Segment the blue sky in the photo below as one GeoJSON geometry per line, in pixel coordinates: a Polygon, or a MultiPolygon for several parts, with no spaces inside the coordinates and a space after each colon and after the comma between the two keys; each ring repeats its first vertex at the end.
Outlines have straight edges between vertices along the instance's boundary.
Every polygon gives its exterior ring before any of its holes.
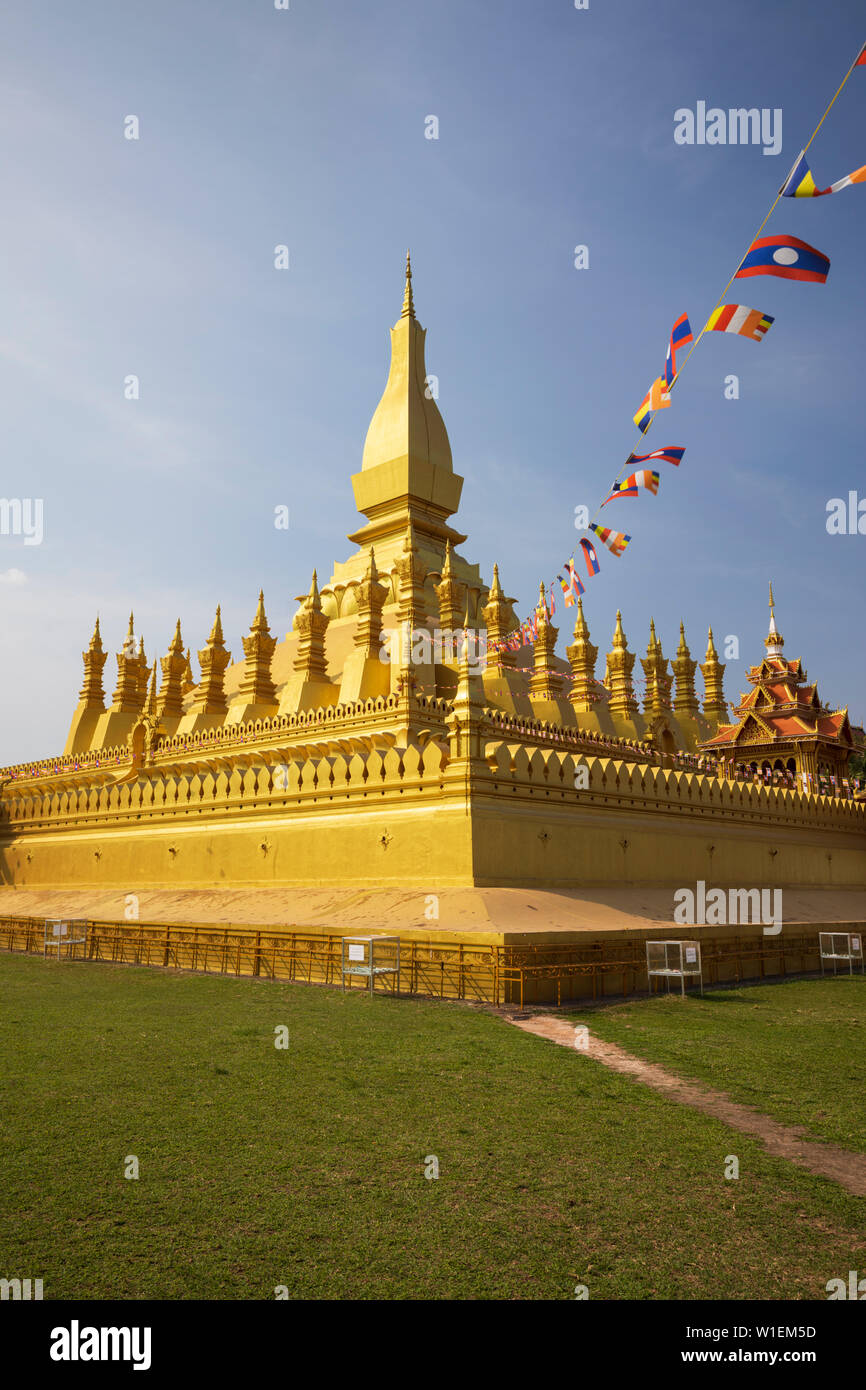
{"type": "MultiPolygon", "coordinates": [[[[4,440],[3,496],[45,499],[42,546],[0,535],[1,764],[57,753],[64,744],[95,612],[101,612],[109,693],[130,607],[150,655],[165,653],[178,615],[192,650],[204,645],[217,601],[236,657],[263,586],[272,630],[283,635],[313,567],[326,575],[358,522],[350,485],[388,368],[388,328],[400,311],[404,249],[412,247],[417,308],[464,492],[457,525],[470,536],[462,552],[489,578],[494,560],[523,613],[575,544],[574,506],[595,506],[639,437],[631,417],[662,362],[667,332],[680,312],[703,323],[866,34],[862,6],[852,0],[732,0],[712,6],[597,0],[581,12],[568,0],[368,0],[295,0],[282,12],[268,0],[187,0],[131,6],[92,2],[8,9],[0,24],[4,215],[0,229],[0,400],[4,440]],[[678,146],[673,139],[675,109],[706,105],[783,109],[782,153],[767,157],[759,146],[678,146]],[[273,269],[273,246],[290,246],[290,270],[273,269]],[[291,507],[289,532],[273,528],[276,505],[291,507]],[[139,375],[140,400],[124,400],[124,377],[139,375]],[[139,116],[140,140],[123,138],[126,115],[139,116]],[[589,246],[589,269],[573,268],[575,245],[589,246]],[[425,139],[426,116],[439,117],[439,140],[425,139]]],[[[632,649],[645,653],[651,614],[669,656],[683,617],[693,654],[703,657],[707,625],[741,643],[725,679],[729,698],[743,687],[743,666],[762,657],[771,577],[788,656],[801,656],[825,699],[866,718],[861,621],[866,536],[827,535],[827,499],[866,489],[862,465],[865,187],[823,199],[782,201],[767,227],[813,243],[833,262],[825,287],[765,277],[736,282],[728,296],[776,316],[762,345],[722,334],[705,337],[647,443],[686,445],[683,467],[663,466],[660,496],[611,504],[605,515],[635,538],[622,560],[605,555],[584,602],[594,641],[607,651],[618,606],[632,649]],[[740,399],[723,398],[726,374],[740,376],[740,399]]],[[[820,187],[866,163],[866,70],[855,71],[808,154],[820,187]]]]}

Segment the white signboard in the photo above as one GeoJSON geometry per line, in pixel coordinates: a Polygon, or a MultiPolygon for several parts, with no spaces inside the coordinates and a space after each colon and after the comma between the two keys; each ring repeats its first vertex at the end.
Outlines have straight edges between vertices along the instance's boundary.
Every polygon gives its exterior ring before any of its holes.
{"type": "Polygon", "coordinates": [[[68,931],[67,925],[64,923],[55,923],[53,926],[53,935],[56,937],[61,937],[67,935],[68,931]]]}
{"type": "Polygon", "coordinates": [[[352,961],[364,962],[364,948],[363,944],[350,944],[348,946],[348,959],[352,961]]]}
{"type": "Polygon", "coordinates": [[[855,936],[856,937],[852,937],[852,949],[856,952],[860,952],[860,938],[855,936]]]}
{"type": "Polygon", "coordinates": [[[686,963],[696,963],[697,959],[697,950],[693,947],[686,947],[685,954],[686,963]]]}

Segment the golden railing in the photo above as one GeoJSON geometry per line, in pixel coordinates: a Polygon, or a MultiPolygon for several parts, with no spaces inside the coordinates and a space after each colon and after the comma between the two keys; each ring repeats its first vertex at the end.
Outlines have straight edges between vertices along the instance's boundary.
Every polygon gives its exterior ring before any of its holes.
{"type": "MultiPolygon", "coordinates": [[[[401,939],[400,994],[516,1006],[544,1002],[557,1005],[569,1000],[597,999],[648,992],[644,938],[606,943],[553,945],[443,944],[401,939]]],[[[60,944],[60,958],[149,966],[225,975],[335,986],[342,984],[341,961],[343,934],[291,929],[97,921],[75,922],[86,929],[86,944],[60,944]]],[[[736,937],[701,939],[704,985],[815,971],[820,967],[818,928],[772,938],[736,937]]],[[[45,945],[45,918],[1,917],[0,949],[42,955],[45,945]]],[[[347,987],[365,987],[367,982],[348,978],[347,987]]],[[[57,951],[57,940],[49,940],[52,958],[57,951]]],[[[658,936],[672,936],[660,923],[658,936]]]]}

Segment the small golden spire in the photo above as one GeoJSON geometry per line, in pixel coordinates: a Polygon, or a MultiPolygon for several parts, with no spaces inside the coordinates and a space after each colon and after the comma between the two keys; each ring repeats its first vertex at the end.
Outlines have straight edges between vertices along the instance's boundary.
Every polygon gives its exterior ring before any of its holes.
{"type": "Polygon", "coordinates": [[[147,700],[144,712],[150,716],[156,716],[157,712],[157,664],[155,660],[152,666],[147,700]]]}
{"type": "Polygon", "coordinates": [[[709,660],[713,658],[717,658],[717,652],[714,645],[712,627],[710,626],[708,630],[708,644],[706,654],[706,659],[709,660]]]}
{"type": "Polygon", "coordinates": [[[404,295],[401,318],[407,318],[415,319],[415,313],[412,286],[412,275],[410,254],[407,249],[406,261],[405,284],[404,295]]]}
{"type": "Polygon", "coordinates": [[[318,612],[322,610],[321,600],[317,583],[317,572],[315,568],[312,573],[312,580],[308,598],[308,607],[312,610],[318,612]]]}
{"type": "Polygon", "coordinates": [[[268,625],[264,605],[263,590],[260,589],[256,613],[250,631],[254,633],[268,631],[268,625]]]}
{"type": "Polygon", "coordinates": [[[129,659],[134,659],[136,654],[135,652],[134,631],[134,616],[132,612],[130,616],[127,636],[124,640],[122,648],[122,655],[129,659]]]}
{"type": "Polygon", "coordinates": [[[504,597],[499,576],[498,564],[494,563],[493,570],[493,581],[489,591],[489,599],[499,601],[504,597]]]}
{"type": "Polygon", "coordinates": [[[208,643],[222,643],[224,639],[221,621],[221,610],[220,605],[217,605],[215,619],[211,632],[208,639],[208,643]]]}
{"type": "Polygon", "coordinates": [[[181,623],[179,617],[176,626],[176,630],[172,641],[169,648],[169,653],[173,655],[183,655],[184,651],[183,643],[181,633],[181,623]]]}
{"type": "Polygon", "coordinates": [[[613,637],[613,648],[626,649],[627,643],[622,624],[621,610],[617,610],[615,631],[613,637]]]}
{"type": "Polygon", "coordinates": [[[99,617],[97,614],[94,630],[89,645],[89,649],[93,651],[101,651],[102,647],[99,621],[99,617]]]}
{"type": "Polygon", "coordinates": [[[449,537],[446,541],[446,547],[443,568],[441,573],[443,579],[451,577],[453,573],[452,560],[452,547],[449,537]]]}

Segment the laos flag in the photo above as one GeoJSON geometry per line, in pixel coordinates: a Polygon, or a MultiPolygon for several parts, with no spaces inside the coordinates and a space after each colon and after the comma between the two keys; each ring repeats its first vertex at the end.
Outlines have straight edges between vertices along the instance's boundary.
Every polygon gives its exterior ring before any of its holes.
{"type": "Polygon", "coordinates": [[[581,548],[583,549],[589,577],[592,577],[598,574],[600,568],[596,552],[592,542],[585,538],[580,541],[581,548]]]}
{"type": "Polygon", "coordinates": [[[828,258],[804,241],[789,235],[777,234],[760,238],[753,242],[734,278],[746,278],[758,275],[770,275],[796,280],[826,283],[830,262],[828,258]]]}

